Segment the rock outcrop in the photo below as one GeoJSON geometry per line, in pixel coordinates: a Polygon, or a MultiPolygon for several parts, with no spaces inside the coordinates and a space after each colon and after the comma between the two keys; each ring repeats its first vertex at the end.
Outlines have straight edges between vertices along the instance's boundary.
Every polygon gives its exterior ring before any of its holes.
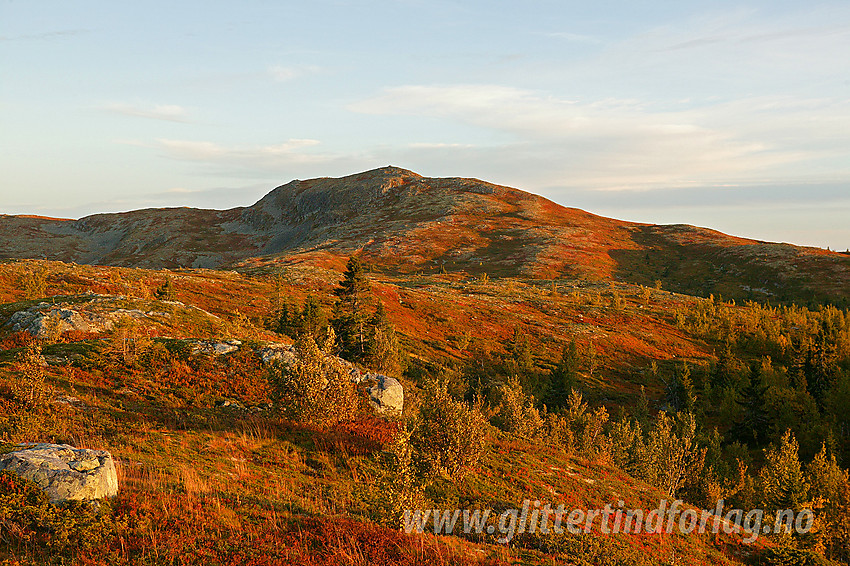
{"type": "Polygon", "coordinates": [[[294,346],[285,344],[270,344],[261,348],[258,352],[264,364],[270,364],[278,362],[288,365],[292,364],[296,358],[296,350],[294,346]]]}
{"type": "Polygon", "coordinates": [[[113,496],[118,493],[118,482],[114,462],[109,452],[100,450],[80,449],[68,445],[44,444],[21,444],[19,450],[0,455],[0,470],[8,470],[40,486],[48,496],[51,503],[56,504],[71,500],[95,500],[113,496]]]}
{"type": "Polygon", "coordinates": [[[171,314],[166,312],[141,310],[136,308],[123,308],[134,300],[121,296],[89,294],[76,296],[71,300],[55,303],[42,302],[14,313],[5,324],[14,332],[26,331],[38,338],[43,338],[53,333],[58,334],[69,331],[75,331],[87,333],[101,333],[111,331],[116,324],[123,320],[132,319],[149,323],[161,323],[171,318],[171,314]]]}
{"type": "Polygon", "coordinates": [[[26,331],[37,337],[43,337],[49,333],[51,324],[56,326],[55,331],[59,333],[69,331],[94,332],[104,332],[113,328],[115,317],[97,313],[81,311],[66,307],[56,306],[52,307],[47,303],[42,303],[13,314],[8,323],[15,332],[26,331]]]}

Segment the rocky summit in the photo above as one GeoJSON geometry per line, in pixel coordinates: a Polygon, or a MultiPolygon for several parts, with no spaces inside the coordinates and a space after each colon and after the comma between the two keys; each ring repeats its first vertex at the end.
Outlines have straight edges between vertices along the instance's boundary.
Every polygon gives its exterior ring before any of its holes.
{"type": "Polygon", "coordinates": [[[396,273],[451,271],[541,279],[570,278],[620,281],[648,285],[661,281],[667,289],[684,293],[787,302],[847,295],[850,284],[850,256],[826,250],[744,239],[689,225],[653,225],[619,221],[561,205],[526,191],[468,178],[429,178],[398,167],[386,167],[343,177],[296,180],[277,187],[253,205],[225,210],[181,208],[146,209],[117,214],[98,214],[76,220],[0,215],[1,257],[50,259],[90,264],[159,268],[212,268],[259,265],[280,260],[340,264],[355,252],[374,266],[396,273]]]}

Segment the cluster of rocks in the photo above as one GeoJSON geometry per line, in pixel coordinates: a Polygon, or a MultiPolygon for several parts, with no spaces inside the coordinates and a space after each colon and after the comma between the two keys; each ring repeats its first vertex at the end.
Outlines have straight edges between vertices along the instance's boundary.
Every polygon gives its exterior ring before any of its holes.
{"type": "MultiPolygon", "coordinates": [[[[79,331],[90,333],[99,333],[111,330],[118,321],[126,317],[141,319],[169,315],[165,313],[119,308],[103,312],[64,304],[55,305],[42,301],[37,305],[14,313],[7,323],[15,331],[26,331],[37,337],[42,337],[51,332],[79,331]]],[[[403,407],[403,387],[396,379],[379,374],[362,371],[350,362],[338,358],[339,363],[347,368],[352,382],[363,385],[375,410],[380,413],[400,414],[403,407]]],[[[192,355],[203,355],[219,356],[236,352],[242,344],[240,340],[231,339],[222,341],[204,340],[187,340],[192,355]]],[[[293,345],[273,343],[261,347],[257,352],[264,364],[280,363],[290,366],[297,358],[297,350],[293,345]]],[[[116,297],[95,296],[88,304],[114,300],[116,297]]],[[[68,362],[68,358],[48,360],[55,364],[68,362]]],[[[181,302],[172,304],[183,306],[181,302]]]]}
{"type": "Polygon", "coordinates": [[[7,470],[35,483],[48,495],[50,502],[56,504],[74,500],[95,500],[115,496],[118,492],[118,480],[115,466],[110,453],[106,451],[75,448],[65,444],[39,444],[20,444],[20,449],[0,455],[0,470],[7,470]]]}

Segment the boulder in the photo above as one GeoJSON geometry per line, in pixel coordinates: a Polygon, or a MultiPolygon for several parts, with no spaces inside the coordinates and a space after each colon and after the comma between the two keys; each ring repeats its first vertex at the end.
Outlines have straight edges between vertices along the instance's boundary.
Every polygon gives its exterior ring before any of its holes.
{"type": "Polygon", "coordinates": [[[114,462],[109,452],[100,450],[80,449],[68,445],[44,444],[21,444],[19,450],[0,455],[0,470],[8,470],[40,486],[54,504],[72,500],[95,500],[116,495],[118,491],[118,482],[114,462]]]}
{"type": "Polygon", "coordinates": [[[238,340],[232,339],[231,340],[219,341],[188,340],[188,342],[191,346],[191,355],[197,355],[202,353],[214,356],[218,356],[228,354],[237,351],[242,343],[238,340]]]}
{"type": "Polygon", "coordinates": [[[63,307],[50,306],[46,303],[42,303],[36,306],[14,313],[7,324],[12,327],[13,331],[26,331],[37,337],[43,337],[48,334],[51,322],[59,332],[73,331],[90,332],[104,332],[114,327],[114,322],[109,317],[96,313],[85,312],[63,307]]]}
{"type": "Polygon", "coordinates": [[[55,304],[43,301],[38,304],[14,313],[6,323],[14,332],[26,331],[36,337],[42,338],[54,332],[78,331],[88,333],[102,333],[112,330],[119,321],[129,318],[139,320],[170,318],[170,314],[162,312],[147,312],[137,309],[120,308],[116,306],[120,301],[127,301],[123,296],[104,296],[94,295],[85,301],[63,302],[55,304]]]}
{"type": "Polygon", "coordinates": [[[366,387],[370,398],[370,402],[377,412],[399,415],[403,411],[404,396],[403,387],[396,379],[378,374],[366,374],[365,380],[371,380],[376,383],[371,387],[366,387]]]}
{"type": "Polygon", "coordinates": [[[296,360],[296,351],[294,346],[285,344],[270,344],[261,348],[258,352],[264,364],[271,364],[279,361],[285,365],[290,365],[296,360]]]}

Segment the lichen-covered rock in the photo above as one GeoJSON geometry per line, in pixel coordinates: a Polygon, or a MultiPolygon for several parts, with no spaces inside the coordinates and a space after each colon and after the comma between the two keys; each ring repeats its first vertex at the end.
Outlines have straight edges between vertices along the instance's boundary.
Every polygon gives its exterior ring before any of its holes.
{"type": "Polygon", "coordinates": [[[95,500],[113,496],[118,493],[118,482],[114,462],[109,452],[100,450],[80,449],[67,445],[45,444],[24,444],[16,451],[0,455],[0,470],[8,470],[40,486],[54,504],[72,500],[95,500]]]}
{"type": "Polygon", "coordinates": [[[112,318],[103,314],[80,311],[70,308],[50,306],[46,303],[42,303],[36,306],[14,313],[8,322],[13,331],[26,331],[37,337],[44,337],[48,332],[48,325],[53,324],[59,333],[67,331],[96,332],[104,332],[113,328],[114,322],[112,318]]]}
{"type": "Polygon", "coordinates": [[[271,364],[276,362],[280,362],[286,365],[291,365],[296,360],[296,352],[294,346],[285,344],[270,344],[261,348],[258,352],[264,364],[271,364]]]}
{"type": "Polygon", "coordinates": [[[396,379],[378,374],[366,374],[366,379],[374,381],[375,385],[367,388],[372,406],[380,413],[396,414],[401,414],[403,409],[404,397],[403,387],[396,379]]]}
{"type": "MultiPolygon", "coordinates": [[[[170,319],[172,315],[166,312],[141,310],[137,308],[126,308],[122,305],[134,302],[143,304],[143,302],[121,296],[87,294],[75,296],[73,300],[55,303],[43,301],[26,309],[14,313],[5,323],[13,332],[26,331],[36,337],[43,338],[53,333],[59,334],[70,331],[89,333],[101,333],[111,331],[119,321],[131,319],[147,323],[161,323],[170,319]]],[[[210,317],[215,316],[202,311],[210,317]]]]}
{"type": "Polygon", "coordinates": [[[191,355],[197,355],[202,353],[214,356],[218,356],[228,354],[237,351],[242,342],[238,340],[233,339],[222,341],[212,341],[192,340],[188,341],[191,346],[191,355]]]}

